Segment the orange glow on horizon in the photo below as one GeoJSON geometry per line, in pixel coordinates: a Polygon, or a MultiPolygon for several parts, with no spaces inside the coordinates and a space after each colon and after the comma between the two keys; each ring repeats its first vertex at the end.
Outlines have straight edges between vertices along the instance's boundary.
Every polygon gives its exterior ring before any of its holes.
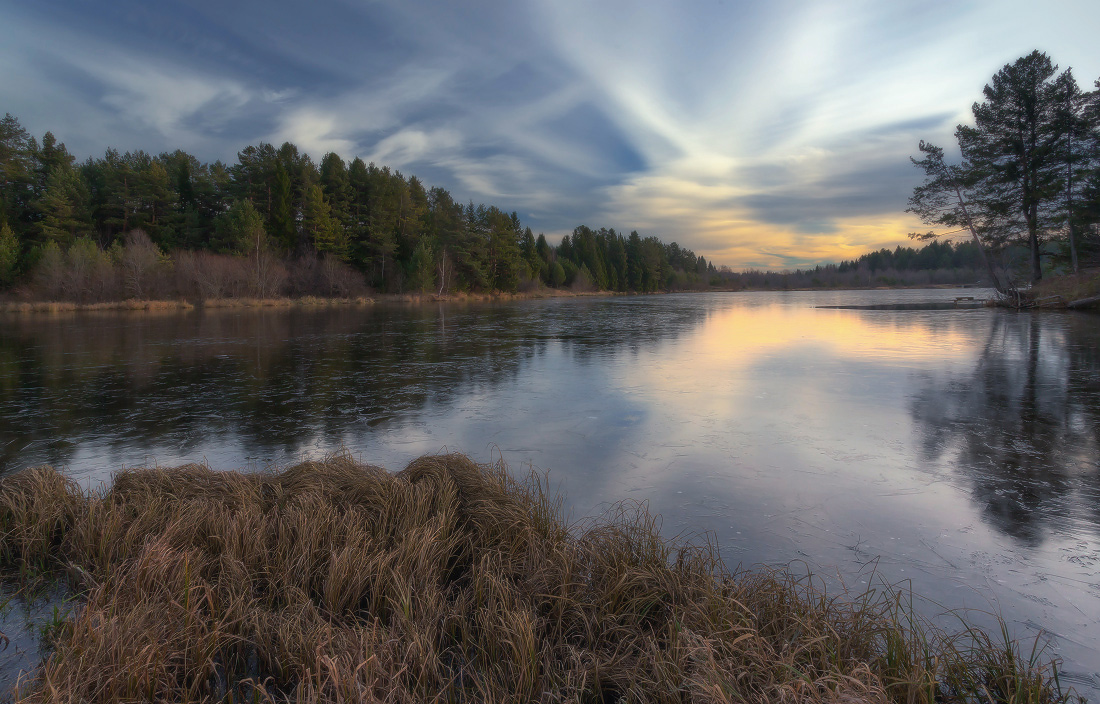
{"type": "Polygon", "coordinates": [[[838,264],[884,248],[892,250],[899,246],[919,248],[925,245],[908,237],[909,233],[928,230],[916,218],[904,214],[865,218],[853,218],[835,223],[835,231],[831,233],[806,233],[770,224],[745,220],[707,223],[700,238],[703,244],[693,250],[717,266],[727,265],[736,272],[748,269],[764,269],[776,271],[812,268],[817,265],[838,264]]]}

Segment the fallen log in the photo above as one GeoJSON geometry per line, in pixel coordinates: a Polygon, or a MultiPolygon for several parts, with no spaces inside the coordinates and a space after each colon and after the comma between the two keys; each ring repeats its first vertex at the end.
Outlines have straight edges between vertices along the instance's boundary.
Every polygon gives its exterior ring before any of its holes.
{"type": "Polygon", "coordinates": [[[1085,308],[1099,304],[1100,304],[1100,295],[1075,300],[1066,304],[1066,308],[1073,309],[1085,308]]]}

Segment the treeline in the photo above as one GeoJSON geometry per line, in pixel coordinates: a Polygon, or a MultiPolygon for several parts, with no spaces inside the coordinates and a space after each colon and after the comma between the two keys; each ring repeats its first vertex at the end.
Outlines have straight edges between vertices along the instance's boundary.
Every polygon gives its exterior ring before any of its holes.
{"type": "Polygon", "coordinates": [[[865,254],[854,260],[841,262],[836,268],[838,273],[865,270],[873,274],[885,270],[892,270],[902,272],[911,272],[935,270],[957,270],[978,269],[982,265],[977,245],[971,241],[963,241],[956,243],[948,241],[933,241],[921,248],[903,247],[899,246],[892,251],[885,248],[865,254]]]}
{"type": "Polygon", "coordinates": [[[988,283],[987,276],[982,268],[978,246],[972,242],[933,241],[919,248],[897,246],[894,250],[882,249],[836,264],[820,265],[813,268],[779,272],[755,270],[734,273],[727,267],[720,267],[716,284],[725,289],[740,290],[774,290],[820,288],[860,288],[884,286],[917,286],[950,284],[965,285],[988,283]]]}
{"type": "Polygon", "coordinates": [[[38,141],[9,114],[0,121],[0,287],[23,286],[34,295],[89,300],[126,296],[292,295],[297,294],[346,295],[366,289],[384,292],[512,291],[541,286],[643,291],[704,286],[715,268],[689,250],[648,237],[580,226],[557,247],[522,224],[517,214],[492,206],[457,203],[443,187],[428,188],[418,179],[356,158],[349,162],[330,152],[317,164],[293,144],[249,146],[239,152],[236,164],[204,163],[182,150],[153,156],[143,151],[120,153],[114,149],[80,164],[49,131],[38,141]]]}
{"type": "Polygon", "coordinates": [[[580,226],[555,246],[522,224],[517,214],[492,206],[457,203],[443,187],[428,188],[414,176],[328,153],[318,166],[292,144],[250,146],[239,152],[236,164],[204,163],[180,150],[153,156],[143,151],[120,153],[113,149],[80,163],[48,131],[39,142],[9,114],[0,121],[0,290],[15,287],[31,298],[90,302],[125,298],[329,296],[355,296],[371,291],[392,293],[529,290],[543,286],[579,290],[638,291],[767,288],[855,287],[975,282],[976,250],[971,244],[932,243],[919,249],[905,247],[869,253],[855,260],[803,270],[778,272],[720,270],[690,250],[656,238],[580,226]]]}

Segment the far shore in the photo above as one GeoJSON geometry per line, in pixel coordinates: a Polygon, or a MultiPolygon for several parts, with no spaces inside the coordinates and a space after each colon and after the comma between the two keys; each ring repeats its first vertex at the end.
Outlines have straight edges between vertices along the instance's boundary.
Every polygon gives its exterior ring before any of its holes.
{"type": "Polygon", "coordinates": [[[443,294],[421,293],[388,294],[348,297],[320,297],[316,296],[268,298],[238,297],[203,299],[130,299],[111,301],[85,302],[38,300],[0,299],[0,313],[45,313],[111,311],[160,311],[204,309],[364,306],[395,303],[420,304],[447,302],[479,302],[635,295],[656,295],[676,293],[726,293],[867,290],[889,290],[971,288],[976,286],[936,284],[923,286],[887,286],[848,288],[800,288],[778,289],[764,288],[684,290],[649,293],[610,291],[575,291],[567,289],[543,288],[519,292],[464,292],[443,294]]]}
{"type": "MultiPolygon", "coordinates": [[[[377,294],[349,297],[321,297],[315,296],[267,298],[235,297],[200,299],[132,299],[91,302],[24,300],[14,297],[0,298],[0,313],[43,313],[117,311],[164,311],[201,309],[267,308],[315,308],[341,306],[367,306],[381,304],[422,304],[446,302],[479,302],[633,295],[637,292],[603,291],[581,291],[541,287],[530,291],[508,292],[484,292],[377,294]]],[[[1048,277],[1032,288],[1032,297],[1038,307],[1049,308],[1093,309],[1100,307],[1100,269],[1091,269],[1076,275],[1071,274],[1048,277]]],[[[665,291],[656,293],[712,293],[833,291],[974,289],[983,287],[978,284],[931,284],[918,286],[883,286],[840,288],[825,287],[713,289],[665,291]]]]}
{"type": "Polygon", "coordinates": [[[205,309],[321,307],[346,306],[366,306],[391,303],[420,304],[442,302],[478,302],[571,297],[584,297],[624,295],[618,292],[604,291],[577,292],[559,289],[541,289],[528,292],[499,292],[436,294],[379,294],[368,296],[342,297],[320,297],[316,296],[268,298],[234,297],[195,300],[182,298],[157,300],[131,299],[97,302],[0,300],[0,313],[40,313],[114,311],[156,311],[205,309]]]}

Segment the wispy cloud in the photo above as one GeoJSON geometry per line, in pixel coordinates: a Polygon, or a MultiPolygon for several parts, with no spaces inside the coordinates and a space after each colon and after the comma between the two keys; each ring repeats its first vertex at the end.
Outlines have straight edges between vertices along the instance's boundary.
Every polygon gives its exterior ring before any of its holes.
{"type": "Polygon", "coordinates": [[[316,158],[330,151],[376,161],[450,189],[458,199],[490,202],[521,214],[535,229],[559,236],[581,223],[657,234],[733,266],[794,266],[854,256],[871,247],[897,245],[915,225],[904,214],[905,201],[919,177],[906,160],[922,137],[947,145],[988,78],[1005,63],[1035,48],[1044,49],[1087,84],[1100,72],[1091,29],[1100,23],[1100,6],[1069,2],[923,2],[706,0],[590,3],[579,0],[493,0],[475,5],[389,0],[323,0],[308,7],[279,0],[262,5],[204,0],[167,4],[59,1],[46,5],[6,5],[0,30],[3,105],[38,134],[50,128],[83,156],[111,147],[154,151],[184,147],[204,159],[230,159],[248,143],[291,141],[316,158]]]}

